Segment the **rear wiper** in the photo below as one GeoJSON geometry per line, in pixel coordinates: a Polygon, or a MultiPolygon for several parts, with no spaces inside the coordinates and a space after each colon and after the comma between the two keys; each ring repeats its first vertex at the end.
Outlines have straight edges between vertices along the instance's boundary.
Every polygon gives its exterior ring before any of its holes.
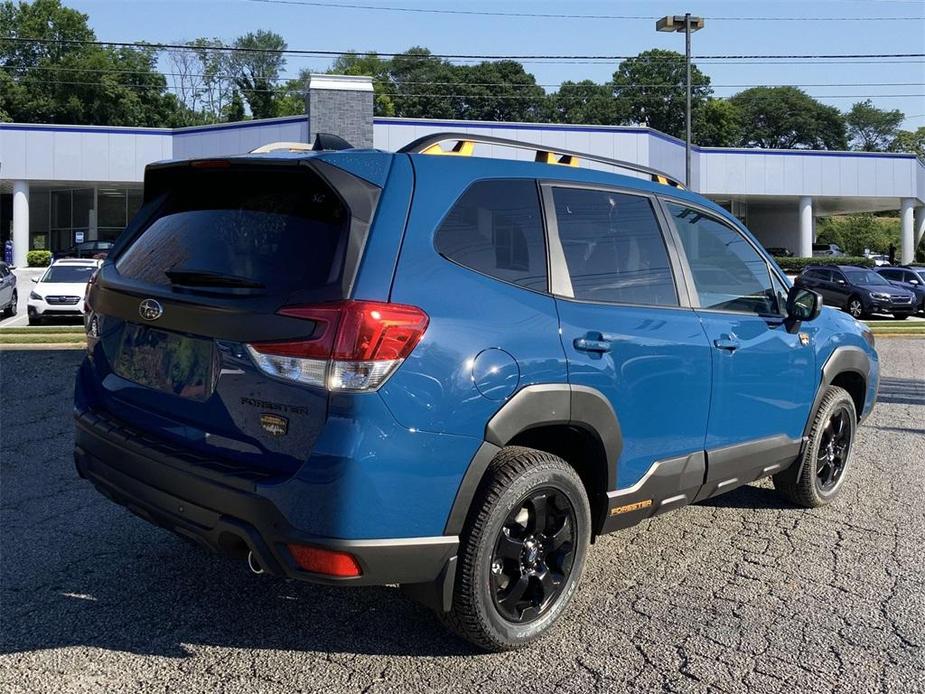
{"type": "Polygon", "coordinates": [[[172,284],[186,286],[217,287],[265,289],[265,284],[243,277],[202,270],[179,270],[171,269],[164,273],[170,280],[172,284]]]}

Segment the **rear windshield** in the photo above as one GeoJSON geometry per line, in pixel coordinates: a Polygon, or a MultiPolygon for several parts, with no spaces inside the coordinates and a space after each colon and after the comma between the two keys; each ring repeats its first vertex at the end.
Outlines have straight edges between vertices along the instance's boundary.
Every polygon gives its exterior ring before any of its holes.
{"type": "Polygon", "coordinates": [[[97,269],[96,266],[74,266],[62,265],[60,266],[54,266],[49,269],[41,280],[42,283],[80,283],[87,282],[92,274],[97,269]]]}
{"type": "Polygon", "coordinates": [[[243,288],[281,292],[320,287],[339,282],[349,227],[349,213],[338,196],[318,176],[303,169],[283,171],[209,171],[178,173],[176,183],[166,194],[151,222],[116,260],[116,268],[124,277],[152,284],[214,289],[243,288]]]}

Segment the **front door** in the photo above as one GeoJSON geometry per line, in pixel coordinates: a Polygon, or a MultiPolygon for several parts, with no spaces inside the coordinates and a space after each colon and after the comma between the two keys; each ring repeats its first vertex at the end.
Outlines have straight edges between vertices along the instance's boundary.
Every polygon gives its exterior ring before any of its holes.
{"type": "Polygon", "coordinates": [[[669,201],[664,206],[682,245],[697,303],[697,311],[712,349],[713,385],[706,441],[707,479],[700,498],[724,491],[786,467],[798,455],[803,431],[816,389],[812,323],[790,332],[784,322],[786,290],[782,280],[747,237],[729,223],[698,207],[669,201]]]}
{"type": "Polygon", "coordinates": [[[703,481],[703,450],[709,404],[711,351],[696,313],[690,308],[685,289],[675,281],[680,272],[659,223],[660,211],[655,197],[611,189],[552,184],[543,186],[550,234],[553,288],[556,293],[562,343],[567,357],[571,385],[595,389],[607,398],[615,411],[622,433],[622,452],[615,462],[617,492],[611,495],[609,529],[668,508],[663,501],[677,506],[692,501],[703,481]],[[645,485],[660,477],[662,487],[646,489],[645,485]],[[639,513],[622,513],[627,509],[638,509],[639,513]]]}

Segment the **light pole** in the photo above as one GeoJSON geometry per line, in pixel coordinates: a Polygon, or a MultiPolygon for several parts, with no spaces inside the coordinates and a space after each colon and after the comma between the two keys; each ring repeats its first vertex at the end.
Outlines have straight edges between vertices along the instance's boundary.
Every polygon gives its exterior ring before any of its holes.
{"type": "Polygon", "coordinates": [[[693,16],[687,12],[684,16],[666,16],[658,20],[656,24],[657,31],[666,32],[685,32],[685,38],[686,90],[686,157],[685,186],[690,188],[691,174],[691,90],[691,33],[704,28],[704,18],[693,16]]]}

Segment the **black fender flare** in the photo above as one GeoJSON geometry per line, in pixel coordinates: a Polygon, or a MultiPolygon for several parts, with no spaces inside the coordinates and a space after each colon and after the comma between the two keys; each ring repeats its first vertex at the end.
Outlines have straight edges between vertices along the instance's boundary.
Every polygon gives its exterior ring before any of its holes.
{"type": "MultiPolygon", "coordinates": [[[[870,356],[861,348],[854,345],[843,345],[834,349],[827,359],[821,371],[820,381],[803,430],[803,446],[808,440],[810,432],[826,388],[833,383],[838,375],[849,372],[857,374],[862,378],[865,385],[865,393],[869,384],[870,372],[870,356]]],[[[802,472],[804,448],[800,450],[800,455],[792,466],[783,473],[799,478],[802,472]]],[[[860,422],[861,412],[857,413],[860,422]]]]}
{"type": "Polygon", "coordinates": [[[539,427],[560,424],[576,426],[586,430],[599,438],[607,459],[607,487],[605,491],[616,488],[617,461],[623,448],[622,432],[618,418],[609,400],[598,390],[590,387],[565,384],[539,384],[524,387],[507,400],[487,423],[483,442],[473,457],[459,487],[444,530],[446,535],[456,535],[461,532],[473,498],[487,468],[497,453],[520,433],[539,427]]]}

